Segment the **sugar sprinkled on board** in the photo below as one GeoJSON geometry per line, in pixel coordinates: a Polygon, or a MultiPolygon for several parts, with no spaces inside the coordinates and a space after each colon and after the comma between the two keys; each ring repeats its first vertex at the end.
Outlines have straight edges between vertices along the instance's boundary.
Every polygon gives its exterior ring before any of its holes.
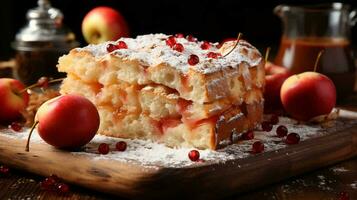
{"type": "MultiPolygon", "coordinates": [[[[280,138],[275,135],[275,128],[278,126],[274,126],[273,130],[269,132],[255,131],[255,137],[253,140],[239,141],[239,143],[230,145],[222,149],[216,151],[210,150],[199,150],[200,156],[205,162],[193,162],[188,159],[188,152],[194,148],[170,148],[165,146],[165,145],[143,140],[135,139],[126,139],[116,138],[100,135],[96,135],[92,141],[86,146],[85,151],[79,152],[72,152],[73,155],[90,157],[95,160],[99,160],[108,159],[123,162],[139,164],[145,167],[170,167],[174,168],[187,167],[199,165],[218,163],[223,163],[231,160],[239,163],[239,159],[255,155],[250,153],[252,147],[251,146],[254,142],[259,140],[263,142],[265,147],[264,153],[274,151],[278,154],[278,150],[287,146],[280,138]],[[99,155],[97,151],[98,144],[105,142],[109,144],[111,148],[110,154],[105,155],[99,155]],[[115,143],[119,141],[125,141],[127,144],[127,149],[123,152],[115,151],[115,143]]],[[[295,132],[299,134],[302,141],[315,137],[337,131],[341,128],[345,128],[348,122],[337,120],[333,128],[325,129],[318,125],[309,125],[297,124],[297,122],[291,119],[284,117],[279,117],[279,124],[283,124],[288,128],[289,132],[295,132]]],[[[28,129],[25,129],[21,132],[15,132],[9,129],[2,129],[0,134],[12,138],[26,140],[28,135],[28,129]]],[[[33,134],[31,141],[33,143],[44,143],[36,131],[33,134]]]]}
{"type": "Polygon", "coordinates": [[[351,188],[353,189],[357,189],[357,181],[354,181],[354,182],[350,184],[351,188]]]}
{"type": "Polygon", "coordinates": [[[341,167],[334,167],[330,169],[335,173],[339,173],[348,172],[349,170],[345,168],[341,167]]]}
{"type": "MultiPolygon", "coordinates": [[[[10,138],[15,139],[23,140],[27,140],[30,129],[24,128],[22,131],[18,132],[14,131],[10,129],[0,129],[0,134],[3,135],[4,135],[10,138]]],[[[34,131],[31,138],[31,142],[36,143],[44,143],[44,142],[40,136],[38,135],[37,130],[34,130],[34,131]]]]}

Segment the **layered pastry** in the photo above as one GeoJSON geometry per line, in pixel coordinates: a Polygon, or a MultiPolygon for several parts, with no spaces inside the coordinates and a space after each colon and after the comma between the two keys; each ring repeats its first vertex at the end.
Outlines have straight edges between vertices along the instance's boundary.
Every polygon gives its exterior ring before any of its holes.
{"type": "Polygon", "coordinates": [[[244,40],[226,42],[218,49],[217,44],[204,41],[198,41],[192,36],[185,38],[181,35],[171,36],[163,34],[140,35],[136,38],[122,38],[118,40],[74,49],[68,54],[59,59],[58,68],[60,72],[66,72],[67,76],[60,89],[61,94],[75,93],[85,96],[97,106],[101,119],[99,134],[117,137],[147,139],[165,144],[171,147],[193,147],[201,149],[216,149],[231,143],[234,135],[255,128],[262,118],[263,109],[264,61],[257,49],[244,40]]]}

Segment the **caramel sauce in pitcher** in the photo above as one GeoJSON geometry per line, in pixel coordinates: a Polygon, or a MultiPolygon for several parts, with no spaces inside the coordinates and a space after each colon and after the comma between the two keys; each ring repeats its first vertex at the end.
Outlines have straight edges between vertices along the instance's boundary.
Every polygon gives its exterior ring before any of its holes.
{"type": "Polygon", "coordinates": [[[278,65],[284,66],[290,69],[294,74],[306,71],[313,71],[315,62],[318,54],[322,49],[323,51],[316,70],[318,72],[327,75],[334,83],[336,87],[338,99],[340,99],[352,93],[354,89],[355,79],[355,66],[351,48],[350,47],[350,43],[347,39],[331,38],[318,38],[312,37],[293,39],[283,37],[280,46],[275,62],[278,65]]]}

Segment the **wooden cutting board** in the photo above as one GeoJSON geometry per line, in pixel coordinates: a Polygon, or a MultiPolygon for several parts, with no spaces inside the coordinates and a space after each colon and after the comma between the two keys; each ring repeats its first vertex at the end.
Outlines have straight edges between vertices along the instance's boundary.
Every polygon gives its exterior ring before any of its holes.
{"type": "MultiPolygon", "coordinates": [[[[208,199],[222,198],[234,194],[250,190],[294,176],[312,170],[339,162],[357,155],[357,113],[351,112],[341,112],[337,126],[327,129],[325,134],[318,134],[295,145],[286,146],[277,150],[267,151],[260,154],[222,161],[207,161],[181,167],[172,167],[163,165],[147,166],[140,164],[140,160],[131,162],[109,159],[94,159],[92,155],[57,150],[44,143],[32,142],[30,152],[25,152],[25,140],[9,136],[4,133],[8,130],[0,130],[0,162],[14,167],[45,176],[55,174],[69,182],[96,190],[130,198],[161,199],[185,199],[189,198],[208,199]]],[[[96,144],[90,144],[94,149],[96,144]]]]}

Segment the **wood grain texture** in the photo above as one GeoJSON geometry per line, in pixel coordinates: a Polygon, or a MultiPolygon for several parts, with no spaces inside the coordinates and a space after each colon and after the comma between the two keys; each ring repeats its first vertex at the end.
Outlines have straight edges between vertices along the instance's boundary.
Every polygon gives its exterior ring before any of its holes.
{"type": "Polygon", "coordinates": [[[93,189],[129,198],[162,199],[181,199],[185,198],[214,199],[246,191],[290,177],[325,166],[330,165],[357,155],[357,119],[356,123],[343,131],[304,141],[297,145],[292,145],[277,151],[269,152],[246,158],[228,161],[224,163],[212,164],[208,163],[198,166],[182,168],[144,168],[138,165],[109,160],[95,160],[85,155],[71,154],[65,151],[55,149],[46,144],[32,143],[30,152],[24,152],[25,141],[14,139],[0,135],[0,160],[4,163],[11,166],[45,176],[56,174],[69,182],[93,189]]]}

